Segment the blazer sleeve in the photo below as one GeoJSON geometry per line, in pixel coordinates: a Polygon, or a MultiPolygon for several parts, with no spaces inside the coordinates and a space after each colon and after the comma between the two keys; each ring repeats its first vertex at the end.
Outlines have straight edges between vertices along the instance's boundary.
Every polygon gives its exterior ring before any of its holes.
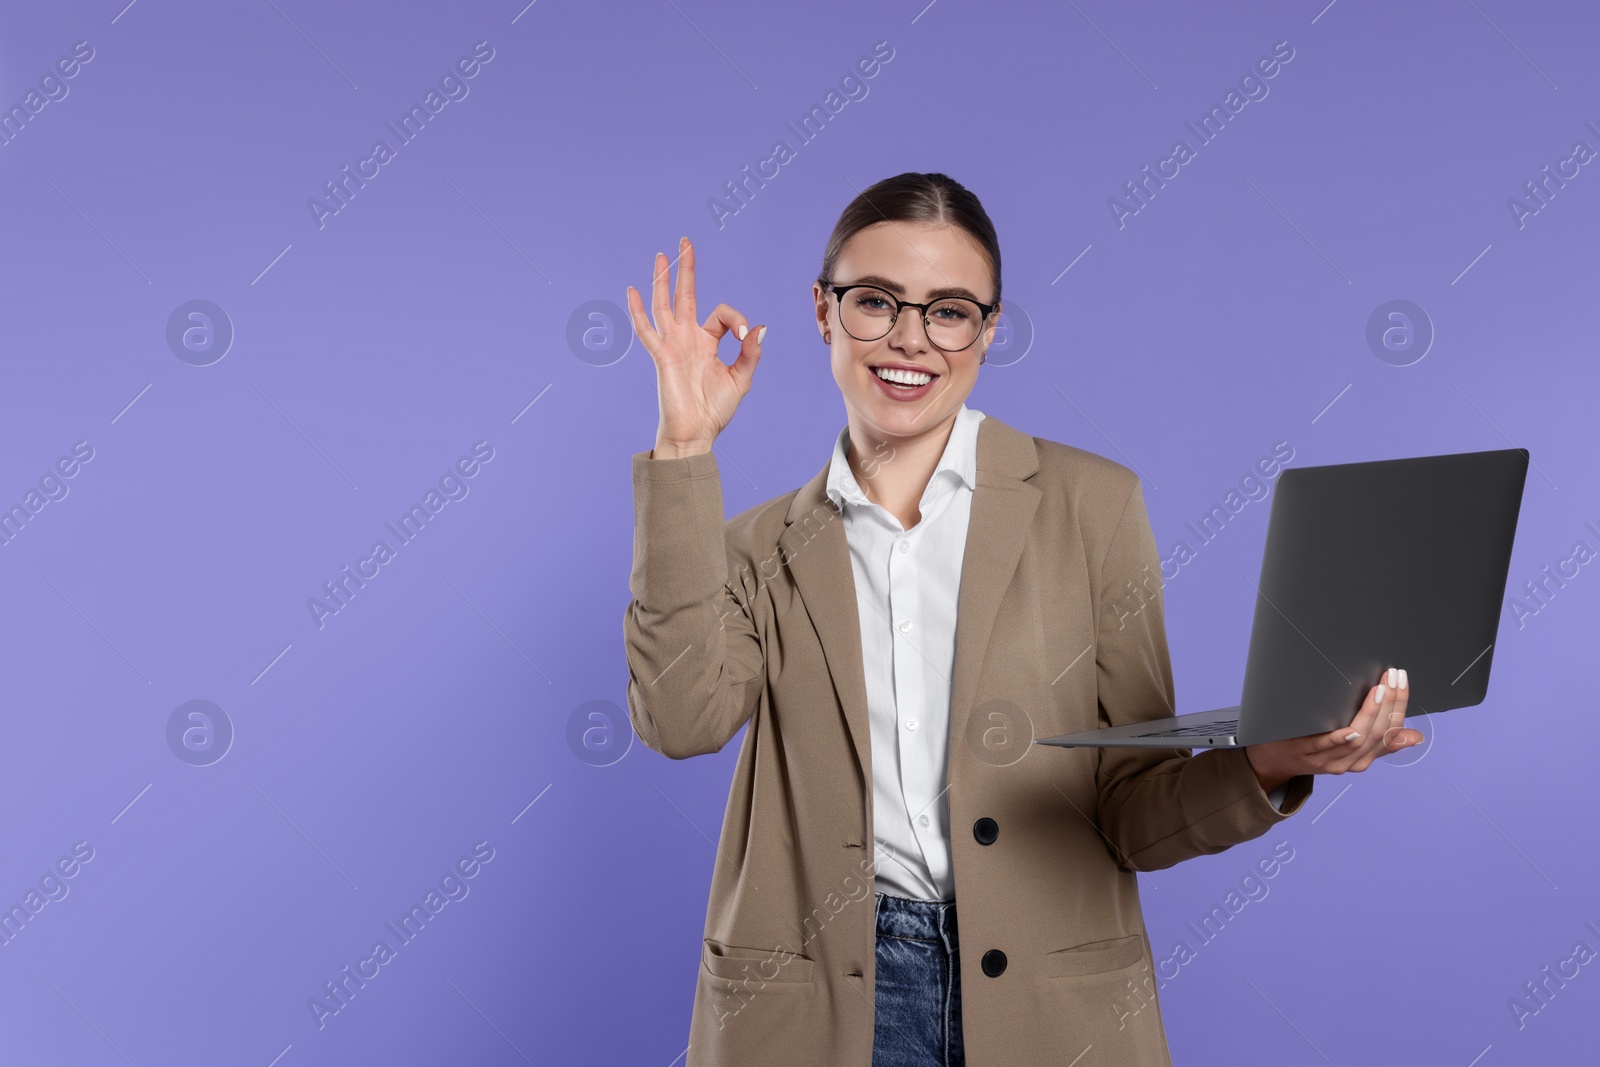
{"type": "Polygon", "coordinates": [[[751,605],[754,592],[742,582],[749,568],[740,568],[740,580],[730,583],[719,472],[713,454],[654,460],[646,451],[631,457],[635,524],[629,603],[623,625],[629,677],[627,696],[631,724],[646,745],[674,760],[719,751],[754,713],[766,682],[765,657],[751,605]]]}
{"type": "MultiPolygon", "coordinates": [[[[1130,870],[1161,870],[1198,855],[1215,853],[1256,837],[1299,810],[1312,791],[1312,775],[1295,776],[1286,784],[1281,807],[1261,788],[1243,748],[1205,750],[1194,756],[1188,748],[1099,748],[1097,770],[1100,825],[1120,866],[1130,870]]],[[[1096,656],[1099,714],[1102,725],[1113,726],[1176,714],[1173,682],[1164,625],[1160,559],[1136,475],[1099,570],[1096,656]]]]}

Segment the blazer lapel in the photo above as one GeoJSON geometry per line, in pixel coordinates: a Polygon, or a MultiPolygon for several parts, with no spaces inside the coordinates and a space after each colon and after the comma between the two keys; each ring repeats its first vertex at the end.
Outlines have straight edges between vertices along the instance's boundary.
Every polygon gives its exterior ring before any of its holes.
{"type": "MultiPolygon", "coordinates": [[[[949,719],[950,752],[965,738],[980,671],[1001,602],[1020,561],[1042,493],[1026,480],[1038,470],[1037,449],[1031,437],[987,415],[979,425],[976,481],[963,560],[958,602],[949,719]]],[[[947,766],[954,766],[953,754],[947,766]]]]}
{"type": "MultiPolygon", "coordinates": [[[[950,701],[949,735],[952,745],[965,733],[976,689],[977,677],[1003,595],[1017,567],[1042,493],[1024,480],[1038,471],[1037,449],[1031,437],[988,415],[978,426],[976,464],[977,475],[962,566],[950,701]]],[[[871,781],[870,731],[858,607],[843,517],[826,494],[827,464],[798,491],[786,516],[786,526],[779,538],[780,558],[789,568],[818,635],[855,750],[863,785],[871,781]]]]}

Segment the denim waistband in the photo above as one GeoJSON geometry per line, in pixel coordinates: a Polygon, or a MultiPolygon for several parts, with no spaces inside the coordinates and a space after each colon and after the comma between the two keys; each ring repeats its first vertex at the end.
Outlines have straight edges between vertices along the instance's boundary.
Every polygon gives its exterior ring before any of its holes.
{"type": "Polygon", "coordinates": [[[879,935],[942,942],[951,953],[957,949],[957,914],[954,900],[933,901],[907,898],[875,891],[876,919],[876,930],[879,935]]]}

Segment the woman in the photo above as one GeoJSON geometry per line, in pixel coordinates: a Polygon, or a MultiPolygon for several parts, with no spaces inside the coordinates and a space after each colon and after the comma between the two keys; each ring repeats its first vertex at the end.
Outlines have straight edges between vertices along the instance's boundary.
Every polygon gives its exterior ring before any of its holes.
{"type": "Polygon", "coordinates": [[[667,257],[657,254],[650,321],[637,290],[627,289],[632,324],[656,363],[661,415],[654,450],[632,456],[637,533],[625,628],[631,723],[647,745],[676,760],[718,750],[748,722],[729,798],[713,877],[686,1064],[924,1065],[1056,1063],[1153,1064],[1169,1064],[1134,874],[1256,838],[1303,806],[1315,774],[1365,770],[1375,758],[1423,740],[1404,724],[1405,672],[1391,669],[1344,731],[1233,750],[1041,749],[1032,738],[1174,714],[1174,697],[1160,596],[1129,596],[1161,567],[1136,474],[1107,458],[1019,431],[966,406],[1000,309],[1000,253],[992,224],[975,196],[945,175],[906,173],[870,186],[839,217],[813,290],[817,322],[848,417],[829,462],[808,484],[725,521],[714,442],[751,386],[767,331],[724,303],[698,325],[692,247],[683,239],[674,297],[669,299],[667,257]],[[732,366],[718,359],[718,343],[731,330],[743,344],[732,366]]]}

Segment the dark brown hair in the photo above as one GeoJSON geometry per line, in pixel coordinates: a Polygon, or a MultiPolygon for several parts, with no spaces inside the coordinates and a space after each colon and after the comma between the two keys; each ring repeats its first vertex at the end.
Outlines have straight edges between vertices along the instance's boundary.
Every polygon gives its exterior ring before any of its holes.
{"type": "Polygon", "coordinates": [[[843,211],[826,246],[819,282],[825,284],[834,280],[832,275],[844,245],[854,234],[868,226],[882,221],[911,221],[957,226],[971,236],[983,250],[990,264],[994,290],[993,303],[1000,303],[1001,281],[1001,258],[995,228],[977,197],[962,185],[944,174],[907,172],[877,182],[858,195],[843,211]]]}

